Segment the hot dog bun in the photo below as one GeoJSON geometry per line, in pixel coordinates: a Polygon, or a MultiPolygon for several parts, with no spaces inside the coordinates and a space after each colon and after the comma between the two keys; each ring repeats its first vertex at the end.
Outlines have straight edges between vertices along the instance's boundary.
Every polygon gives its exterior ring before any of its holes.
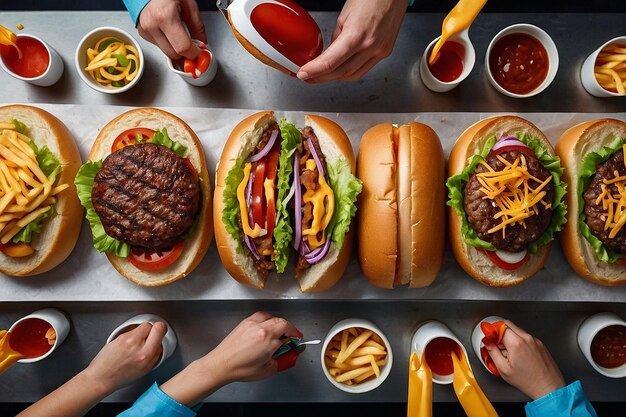
{"type": "MultiPolygon", "coordinates": [[[[544,266],[550,251],[551,243],[544,245],[535,253],[530,255],[530,259],[517,269],[510,271],[499,268],[482,252],[473,247],[466,244],[461,232],[462,220],[451,206],[448,210],[448,224],[450,241],[454,256],[461,267],[470,275],[482,283],[496,287],[507,287],[519,284],[538,272],[544,266]]],[[[458,139],[450,154],[448,164],[448,176],[452,177],[460,173],[468,164],[474,155],[480,153],[486,141],[493,136],[499,137],[520,132],[530,134],[539,139],[548,149],[553,150],[552,145],[542,132],[530,122],[517,116],[498,116],[482,120],[469,127],[458,139]]]]}
{"type": "Polygon", "coordinates": [[[35,250],[34,254],[21,258],[11,258],[0,252],[0,272],[15,276],[28,276],[43,273],[57,266],[67,258],[73,249],[77,241],[82,222],[77,220],[82,217],[82,208],[76,194],[76,190],[73,180],[81,164],[80,154],[71,134],[65,125],[53,115],[39,108],[23,105],[0,106],[0,122],[9,122],[13,119],[20,121],[28,127],[27,136],[40,148],[46,145],[58,159],[62,167],[61,172],[57,178],[56,184],[68,184],[69,188],[58,194],[58,200],[55,207],[57,214],[45,221],[41,233],[34,233],[31,245],[35,250]]]}
{"type": "Polygon", "coordinates": [[[156,108],[138,108],[126,112],[117,117],[104,126],[94,141],[89,157],[89,161],[98,161],[103,159],[111,153],[111,145],[118,135],[128,129],[136,127],[142,127],[155,130],[166,129],[170,137],[188,148],[188,158],[201,179],[201,207],[198,218],[196,229],[190,236],[186,238],[183,253],[173,264],[159,271],[143,271],[132,265],[127,258],[123,258],[107,253],[107,258],[119,273],[131,281],[142,286],[159,286],[171,283],[189,274],[200,262],[206,253],[213,237],[211,184],[201,143],[195,133],[183,120],[172,114],[156,108]]]}
{"type": "Polygon", "coordinates": [[[373,286],[383,288],[392,288],[397,285],[408,285],[413,288],[427,286],[432,283],[440,269],[445,249],[445,165],[442,147],[437,135],[429,126],[415,122],[398,127],[386,122],[375,126],[366,131],[360,143],[356,175],[363,181],[363,191],[358,201],[358,244],[359,260],[364,274],[373,286]]]}
{"type": "Polygon", "coordinates": [[[626,267],[616,263],[610,263],[599,260],[594,250],[584,236],[580,233],[579,224],[579,211],[583,208],[579,206],[578,196],[583,192],[579,188],[579,176],[583,159],[591,152],[596,152],[614,140],[618,137],[626,138],[626,123],[613,119],[600,119],[579,124],[569,129],[563,133],[556,147],[556,151],[565,167],[564,180],[568,183],[567,203],[568,207],[567,222],[560,236],[560,240],[566,259],[578,274],[592,282],[605,285],[617,285],[626,284],[626,267]]]}

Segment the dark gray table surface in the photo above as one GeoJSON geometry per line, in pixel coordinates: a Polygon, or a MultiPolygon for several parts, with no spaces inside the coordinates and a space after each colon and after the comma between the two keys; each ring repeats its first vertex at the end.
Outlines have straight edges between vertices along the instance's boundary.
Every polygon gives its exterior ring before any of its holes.
{"type": "MultiPolygon", "coordinates": [[[[625,112],[626,98],[597,99],[587,94],[580,85],[579,68],[585,57],[606,40],[624,33],[625,14],[482,14],[469,32],[477,51],[477,63],[470,77],[457,89],[445,94],[432,93],[423,86],[418,74],[418,59],[427,43],[437,35],[443,14],[408,14],[392,55],[380,64],[361,81],[308,85],[262,66],[238,45],[221,16],[215,13],[204,14],[210,43],[220,62],[219,72],[212,84],[204,88],[189,87],[166,69],[164,59],[156,48],[144,42],[147,67],[139,86],[127,93],[117,96],[103,95],[88,88],[77,76],[72,56],[80,38],[92,28],[107,25],[117,26],[135,33],[128,16],[121,12],[3,13],[0,22],[7,27],[22,22],[26,32],[41,36],[60,52],[67,66],[60,83],[48,88],[33,87],[0,73],[0,102],[96,104],[292,110],[344,112],[625,112]],[[560,53],[560,67],[555,81],[545,92],[531,99],[518,100],[502,96],[490,86],[483,72],[484,53],[490,39],[503,27],[518,22],[533,23],[543,28],[554,38],[560,53]]],[[[560,365],[567,380],[581,379],[590,399],[597,401],[626,401],[626,381],[606,378],[594,372],[575,345],[576,328],[586,316],[601,311],[612,311],[626,318],[626,303],[580,303],[390,300],[367,300],[326,301],[284,300],[280,301],[242,300],[237,301],[114,302],[8,303],[0,304],[0,328],[8,327],[17,318],[44,306],[58,306],[70,314],[74,328],[65,344],[47,360],[32,365],[18,365],[0,377],[0,402],[34,401],[63,382],[88,363],[117,324],[137,313],[154,312],[169,320],[178,333],[180,344],[173,357],[158,370],[133,387],[114,394],[106,401],[131,401],[154,379],[162,381],[218,343],[238,321],[257,309],[264,309],[289,318],[310,338],[322,337],[335,322],[347,317],[365,317],[377,323],[391,340],[395,355],[394,367],[388,382],[367,395],[353,396],[338,391],[325,380],[319,365],[319,348],[311,348],[303,354],[294,370],[263,382],[230,385],[213,395],[210,401],[282,401],[328,402],[333,401],[397,402],[406,400],[406,374],[410,336],[420,321],[436,318],[446,323],[468,347],[472,327],[484,316],[495,314],[510,318],[544,340],[560,365]]],[[[477,378],[492,401],[523,401],[524,396],[502,381],[487,374],[474,355],[470,356],[477,378]]],[[[328,41],[337,13],[314,13],[328,41]]],[[[435,401],[454,401],[455,397],[450,386],[435,386],[435,401]]]]}

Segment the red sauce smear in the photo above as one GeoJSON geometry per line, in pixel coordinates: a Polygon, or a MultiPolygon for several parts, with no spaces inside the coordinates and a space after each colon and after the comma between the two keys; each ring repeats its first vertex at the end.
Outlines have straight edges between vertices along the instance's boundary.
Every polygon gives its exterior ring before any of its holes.
{"type": "Polygon", "coordinates": [[[489,64],[490,70],[496,82],[507,91],[517,94],[527,94],[538,88],[547,77],[549,62],[547,52],[539,40],[532,36],[522,33],[516,33],[505,36],[498,40],[492,49],[489,58],[489,64]]]}
{"type": "Polygon", "coordinates": [[[45,336],[47,331],[52,327],[49,323],[41,319],[35,318],[30,318],[17,324],[11,331],[9,342],[12,349],[22,354],[27,358],[36,358],[42,356],[48,352],[52,347],[45,336]]]}
{"type": "Polygon", "coordinates": [[[437,337],[428,343],[425,349],[425,357],[427,362],[433,373],[444,376],[452,374],[454,370],[451,354],[454,350],[459,358],[461,355],[461,347],[453,340],[446,337],[437,337]]]}
{"type": "Polygon", "coordinates": [[[452,41],[448,41],[440,48],[439,57],[435,63],[429,66],[431,73],[439,80],[443,82],[451,82],[457,79],[463,71],[464,65],[463,58],[465,54],[465,48],[459,43],[452,41]]]}
{"type": "Polygon", "coordinates": [[[11,47],[7,48],[3,48],[3,59],[5,64],[11,71],[20,76],[26,78],[34,78],[43,74],[47,69],[49,65],[50,57],[46,48],[41,42],[33,38],[22,36],[18,36],[16,42],[17,46],[21,49],[23,55],[22,59],[19,59],[17,50],[11,47]]]}
{"type": "Polygon", "coordinates": [[[626,363],[626,326],[620,325],[611,325],[599,331],[594,338],[591,345],[591,352],[593,360],[600,366],[606,368],[617,368],[626,363]]]}
{"type": "Polygon", "coordinates": [[[261,3],[254,8],[250,17],[252,25],[265,40],[280,53],[297,65],[302,66],[316,57],[323,51],[323,41],[319,27],[307,11],[296,3],[290,0],[276,0],[286,6],[270,3],[261,3]]]}

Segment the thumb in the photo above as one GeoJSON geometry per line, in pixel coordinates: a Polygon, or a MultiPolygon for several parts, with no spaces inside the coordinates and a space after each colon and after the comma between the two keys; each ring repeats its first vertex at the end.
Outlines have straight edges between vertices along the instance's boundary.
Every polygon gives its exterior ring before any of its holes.
{"type": "Polygon", "coordinates": [[[509,363],[508,360],[497,346],[490,339],[486,338],[484,340],[485,347],[487,350],[496,367],[501,373],[509,367],[509,363]]]}
{"type": "Polygon", "coordinates": [[[190,35],[192,39],[196,39],[204,43],[207,43],[207,38],[204,23],[197,4],[195,0],[191,0],[183,7],[181,15],[182,19],[185,23],[189,31],[190,35]]]}

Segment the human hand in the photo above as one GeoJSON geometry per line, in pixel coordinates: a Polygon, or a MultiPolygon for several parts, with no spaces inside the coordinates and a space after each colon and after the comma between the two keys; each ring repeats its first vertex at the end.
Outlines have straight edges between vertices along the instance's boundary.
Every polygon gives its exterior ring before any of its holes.
{"type": "Polygon", "coordinates": [[[138,32],[143,38],[159,47],[171,60],[177,60],[183,57],[195,60],[201,52],[200,48],[191,41],[192,38],[206,43],[207,39],[204,24],[196,0],[150,0],[140,14],[138,24],[138,32]],[[185,24],[188,29],[189,33],[185,30],[185,24]]]}
{"type": "Polygon", "coordinates": [[[561,373],[547,349],[539,339],[535,338],[508,320],[504,320],[508,327],[504,334],[502,341],[503,351],[490,340],[485,338],[485,346],[504,380],[521,391],[533,400],[537,399],[566,385],[561,373]]]}
{"type": "Polygon", "coordinates": [[[381,60],[391,54],[396,39],[408,4],[408,0],[347,0],[338,18],[331,42],[327,49],[315,59],[302,66],[296,77],[309,82],[323,82],[335,80],[357,80],[361,78],[375,65],[381,60]]]}
{"type": "Polygon", "coordinates": [[[104,389],[111,392],[127,385],[151,371],[162,353],[162,340],[167,331],[166,325],[161,322],[152,324],[145,322],[134,329],[121,335],[103,347],[89,365],[83,372],[90,380],[99,382],[104,389]]]}

